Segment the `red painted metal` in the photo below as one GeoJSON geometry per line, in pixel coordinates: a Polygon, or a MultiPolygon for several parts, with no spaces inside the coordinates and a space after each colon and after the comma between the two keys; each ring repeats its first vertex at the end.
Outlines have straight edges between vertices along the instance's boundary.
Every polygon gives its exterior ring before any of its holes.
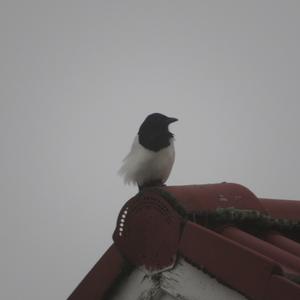
{"type": "Polygon", "coordinates": [[[162,271],[173,266],[176,261],[176,255],[180,255],[196,266],[207,271],[218,280],[239,291],[251,299],[258,300],[300,299],[300,285],[283,276],[284,272],[291,271],[292,275],[300,275],[300,244],[277,232],[264,232],[264,241],[235,227],[224,227],[217,232],[208,229],[195,223],[188,221],[178,213],[178,206],[184,209],[190,214],[200,211],[213,211],[220,207],[233,207],[241,209],[251,209],[270,214],[274,217],[300,220],[300,201],[259,199],[250,191],[241,185],[228,183],[219,184],[163,187],[162,190],[167,192],[171,195],[172,201],[162,193],[150,188],[138,194],[127,202],[121,210],[113,237],[115,243],[104,255],[67,300],[103,300],[107,292],[119,277],[124,264],[128,261],[137,267],[144,266],[150,271],[162,271]]]}
{"type": "Polygon", "coordinates": [[[300,274],[300,258],[267,242],[245,232],[235,227],[227,226],[223,227],[221,233],[225,236],[263,255],[272,259],[285,268],[300,274]]]}
{"type": "Polygon", "coordinates": [[[300,258],[300,244],[290,239],[289,239],[282,235],[278,233],[274,232],[270,232],[266,234],[265,233],[264,239],[271,244],[280,248],[295,255],[300,258]]]}
{"type": "Polygon", "coordinates": [[[173,266],[176,259],[176,255],[180,237],[180,233],[183,220],[173,207],[161,196],[153,191],[152,189],[148,189],[129,200],[121,210],[117,223],[117,227],[113,235],[115,243],[122,253],[130,262],[136,266],[143,266],[149,271],[153,272],[173,266]]]}
{"type": "Polygon", "coordinates": [[[111,287],[116,281],[121,273],[123,268],[125,264],[125,261],[118,250],[115,245],[112,245],[90,271],[73,292],[68,298],[67,300],[104,300],[107,293],[111,287]]]}
{"type": "Polygon", "coordinates": [[[173,186],[165,187],[164,189],[173,195],[177,200],[188,212],[205,211],[213,211],[217,208],[235,207],[241,209],[251,209],[265,212],[265,209],[258,198],[248,189],[242,185],[231,183],[221,183],[219,184],[193,185],[189,186],[173,186]]]}
{"type": "Polygon", "coordinates": [[[300,298],[300,288],[299,284],[297,284],[281,276],[275,275],[273,275],[269,281],[269,285],[266,291],[266,294],[264,298],[266,300],[282,300],[284,299],[289,300],[299,300],[300,298]]]}
{"type": "Polygon", "coordinates": [[[262,204],[265,208],[273,217],[278,218],[286,218],[292,220],[300,221],[300,201],[290,200],[283,200],[271,199],[261,198],[260,200],[262,204]]]}
{"type": "Polygon", "coordinates": [[[272,274],[282,274],[280,266],[271,259],[237,243],[212,231],[194,223],[188,222],[184,229],[179,250],[180,254],[195,265],[206,270],[222,282],[239,291],[251,299],[263,299],[266,288],[269,284],[269,281],[272,274]]]}

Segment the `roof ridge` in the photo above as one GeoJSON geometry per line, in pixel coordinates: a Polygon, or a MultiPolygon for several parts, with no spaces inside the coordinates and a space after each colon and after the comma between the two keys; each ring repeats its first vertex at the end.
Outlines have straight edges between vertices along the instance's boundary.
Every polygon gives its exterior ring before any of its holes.
{"type": "Polygon", "coordinates": [[[240,209],[233,207],[223,208],[219,207],[214,211],[199,211],[191,213],[188,216],[189,219],[194,222],[202,225],[209,228],[215,228],[222,225],[234,225],[253,232],[257,231],[272,230],[282,232],[289,234],[300,234],[300,221],[297,221],[284,218],[274,218],[269,214],[255,210],[249,209],[240,209]]]}
{"type": "Polygon", "coordinates": [[[218,207],[215,211],[208,210],[204,210],[192,212],[187,212],[185,208],[181,205],[174,195],[162,188],[158,187],[152,187],[140,191],[138,195],[142,195],[150,191],[158,194],[164,199],[185,219],[202,225],[208,228],[215,228],[224,225],[234,225],[243,229],[254,232],[268,230],[272,230],[294,235],[300,234],[300,221],[291,220],[286,218],[277,218],[273,217],[268,213],[253,209],[244,209],[232,207],[218,207]]]}

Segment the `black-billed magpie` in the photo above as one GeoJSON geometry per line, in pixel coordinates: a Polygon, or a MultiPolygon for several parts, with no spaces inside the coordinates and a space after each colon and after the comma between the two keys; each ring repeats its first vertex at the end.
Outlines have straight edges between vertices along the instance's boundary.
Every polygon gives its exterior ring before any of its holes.
{"type": "Polygon", "coordinates": [[[175,118],[171,118],[159,113],[154,113],[147,116],[143,123],[141,125],[132,145],[131,150],[128,155],[124,158],[122,166],[118,173],[124,177],[124,182],[128,184],[137,184],[140,190],[144,187],[149,186],[163,185],[168,178],[172,168],[175,159],[174,140],[174,135],[169,131],[168,126],[179,119],[175,118]]]}

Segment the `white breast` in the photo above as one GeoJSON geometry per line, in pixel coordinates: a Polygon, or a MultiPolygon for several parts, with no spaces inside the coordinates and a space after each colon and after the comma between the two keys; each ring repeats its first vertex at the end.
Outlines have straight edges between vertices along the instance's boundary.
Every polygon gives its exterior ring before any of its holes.
{"type": "Polygon", "coordinates": [[[170,173],[174,162],[175,156],[175,152],[174,148],[173,139],[171,139],[169,146],[157,152],[148,150],[141,145],[138,140],[138,136],[137,135],[134,141],[130,152],[125,158],[122,166],[118,173],[124,176],[124,182],[128,184],[132,183],[135,184],[142,185],[146,182],[156,180],[160,180],[164,183],[168,178],[170,173]]]}

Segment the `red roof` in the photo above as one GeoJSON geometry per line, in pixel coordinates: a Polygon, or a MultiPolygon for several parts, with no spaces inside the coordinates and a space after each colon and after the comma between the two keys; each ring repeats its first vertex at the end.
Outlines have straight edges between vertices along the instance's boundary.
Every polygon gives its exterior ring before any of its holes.
{"type": "Polygon", "coordinates": [[[195,266],[206,271],[221,282],[234,289],[251,299],[277,300],[281,299],[300,300],[300,246],[299,223],[294,222],[300,219],[300,201],[279,200],[271,199],[259,199],[249,190],[242,185],[227,183],[216,184],[185,186],[174,186],[159,188],[148,188],[139,193],[128,201],[121,210],[113,237],[114,243],[76,289],[68,299],[73,300],[96,300],[107,299],[108,294],[120,279],[123,271],[128,269],[128,264],[136,267],[143,266],[150,272],[160,272],[168,268],[172,268],[176,262],[176,257],[182,257],[195,266]],[[256,211],[259,216],[268,214],[272,217],[286,220],[277,228],[267,227],[257,230],[251,224],[250,231],[229,221],[213,228],[204,224],[197,222],[199,214],[204,212],[208,214],[231,207],[246,212],[256,211]],[[295,225],[289,232],[287,225],[295,225]]]}

